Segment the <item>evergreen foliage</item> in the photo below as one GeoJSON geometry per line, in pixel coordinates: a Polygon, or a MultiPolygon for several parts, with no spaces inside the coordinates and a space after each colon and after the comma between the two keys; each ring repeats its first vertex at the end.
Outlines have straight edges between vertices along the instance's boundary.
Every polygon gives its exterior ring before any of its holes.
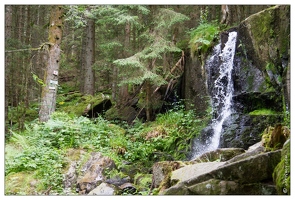
{"type": "MultiPolygon", "coordinates": [[[[159,86],[167,83],[164,78],[161,74],[157,74],[157,68],[162,65],[152,64],[159,60],[163,59],[163,55],[168,53],[181,52],[181,51],[169,38],[174,27],[179,23],[189,19],[189,18],[182,14],[181,14],[169,9],[161,8],[157,10],[157,14],[154,18],[154,21],[151,22],[151,25],[155,24],[153,28],[147,29],[140,37],[146,39],[148,43],[145,43],[145,47],[142,51],[138,52],[132,56],[125,58],[119,59],[114,61],[114,64],[120,68],[121,72],[121,76],[128,77],[122,81],[122,83],[139,84],[143,83],[145,80],[149,80],[153,85],[159,86]],[[128,69],[133,68],[132,71],[128,69]]],[[[167,71],[170,69],[166,69],[167,71]]]]}

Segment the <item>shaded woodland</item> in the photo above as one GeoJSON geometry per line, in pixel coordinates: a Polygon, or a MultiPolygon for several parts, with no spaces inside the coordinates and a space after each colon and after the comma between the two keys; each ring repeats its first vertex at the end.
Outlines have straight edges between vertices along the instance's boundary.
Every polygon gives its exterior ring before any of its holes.
{"type": "Polygon", "coordinates": [[[5,195],[157,195],[260,194],[290,194],[290,5],[71,5],[5,5],[5,195]]]}
{"type": "MultiPolygon", "coordinates": [[[[125,106],[143,91],[144,96],[138,107],[146,109],[145,116],[148,120],[155,118],[155,110],[159,106],[157,96],[151,94],[156,90],[174,80],[176,76],[181,76],[182,72],[169,74],[182,58],[189,57],[188,44],[190,37],[190,31],[204,21],[218,24],[222,19],[221,5],[190,5],[176,6],[164,5],[160,6],[122,5],[107,6],[103,5],[87,5],[71,6],[63,6],[63,15],[62,34],[60,47],[61,51],[59,63],[57,97],[66,93],[76,92],[93,95],[99,92],[109,93],[117,107],[125,106]]],[[[20,130],[24,128],[24,122],[35,119],[38,115],[41,103],[42,89],[46,84],[46,68],[49,57],[48,52],[50,45],[49,35],[50,21],[50,13],[56,14],[54,6],[44,5],[5,5],[5,118],[6,130],[13,127],[20,130]]],[[[263,5],[256,6],[246,5],[230,5],[225,27],[233,26],[250,15],[268,7],[263,5]]],[[[179,99],[183,98],[179,92],[179,99]]]]}

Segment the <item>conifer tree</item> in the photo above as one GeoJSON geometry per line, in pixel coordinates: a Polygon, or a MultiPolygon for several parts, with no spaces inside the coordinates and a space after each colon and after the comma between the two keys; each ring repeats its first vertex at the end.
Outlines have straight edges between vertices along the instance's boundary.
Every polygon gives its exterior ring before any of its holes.
{"type": "Polygon", "coordinates": [[[166,69],[162,66],[165,55],[171,53],[181,53],[182,50],[177,47],[173,41],[173,32],[176,27],[177,23],[182,22],[189,19],[184,15],[176,12],[170,9],[160,8],[154,6],[150,6],[151,11],[149,16],[152,20],[148,26],[149,27],[140,37],[146,38],[146,42],[142,50],[127,58],[119,59],[114,62],[119,68],[123,76],[128,78],[120,82],[125,84],[138,85],[143,84],[143,100],[139,102],[139,106],[145,108],[147,120],[151,120],[152,112],[153,108],[157,105],[152,101],[153,88],[166,84],[165,76],[172,70],[170,65],[166,69]]]}

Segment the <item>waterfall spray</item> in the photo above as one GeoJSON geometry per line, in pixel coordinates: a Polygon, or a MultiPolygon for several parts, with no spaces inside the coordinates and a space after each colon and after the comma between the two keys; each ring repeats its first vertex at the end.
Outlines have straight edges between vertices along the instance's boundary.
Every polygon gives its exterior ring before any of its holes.
{"type": "Polygon", "coordinates": [[[211,99],[214,116],[211,123],[212,131],[212,136],[207,138],[205,142],[199,139],[195,139],[193,148],[194,150],[194,157],[203,153],[214,150],[218,149],[222,129],[223,121],[231,115],[232,111],[232,98],[234,90],[232,78],[233,63],[235,51],[237,32],[230,32],[228,36],[228,40],[225,45],[221,52],[221,44],[216,45],[213,52],[212,56],[207,60],[206,64],[206,68],[215,67],[218,62],[219,70],[219,75],[215,81],[214,81],[211,93],[211,99]]]}

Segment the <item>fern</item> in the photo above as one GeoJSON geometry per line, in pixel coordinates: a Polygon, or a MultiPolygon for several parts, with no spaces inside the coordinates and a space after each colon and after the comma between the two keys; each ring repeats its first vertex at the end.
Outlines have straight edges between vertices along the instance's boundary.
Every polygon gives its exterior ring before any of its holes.
{"type": "Polygon", "coordinates": [[[208,49],[212,46],[213,42],[213,41],[217,36],[219,32],[219,30],[218,26],[214,24],[204,23],[202,24],[201,24],[195,29],[191,31],[191,38],[189,42],[189,46],[191,51],[191,56],[194,57],[195,52],[198,52],[202,53],[207,52],[208,49]]]}

